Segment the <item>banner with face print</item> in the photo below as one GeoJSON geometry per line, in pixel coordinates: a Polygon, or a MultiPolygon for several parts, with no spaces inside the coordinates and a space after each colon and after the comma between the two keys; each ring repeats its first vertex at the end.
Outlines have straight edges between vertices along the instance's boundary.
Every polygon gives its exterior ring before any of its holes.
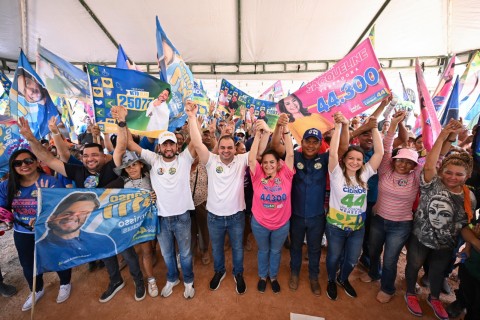
{"type": "Polygon", "coordinates": [[[39,213],[35,224],[36,260],[37,274],[52,271],[65,270],[92,261],[113,256],[136,244],[155,239],[157,231],[157,215],[155,203],[151,200],[150,191],[139,189],[77,189],[39,188],[39,213]]]}
{"type": "Polygon", "coordinates": [[[139,71],[133,70],[114,68],[92,64],[88,64],[87,68],[92,91],[93,102],[95,111],[95,119],[102,131],[110,133],[115,133],[117,129],[115,122],[111,115],[111,107],[120,105],[128,109],[128,114],[126,120],[128,126],[132,133],[143,135],[153,138],[157,138],[159,134],[168,128],[170,117],[173,117],[173,113],[169,109],[168,104],[171,90],[170,85],[150,75],[139,71]]]}

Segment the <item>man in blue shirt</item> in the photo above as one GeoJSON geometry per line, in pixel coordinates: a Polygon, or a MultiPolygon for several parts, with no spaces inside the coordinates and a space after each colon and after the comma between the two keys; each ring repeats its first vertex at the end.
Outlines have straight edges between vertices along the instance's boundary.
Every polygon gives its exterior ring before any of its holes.
{"type": "MultiPolygon", "coordinates": [[[[294,165],[296,172],[293,180],[292,193],[292,215],[290,221],[290,239],[291,243],[290,250],[290,266],[291,272],[289,286],[291,290],[297,290],[302,260],[302,247],[306,235],[309,263],[309,276],[312,293],[316,296],[320,296],[320,286],[318,279],[320,271],[319,266],[321,251],[321,243],[325,228],[326,221],[324,204],[328,173],[328,153],[318,154],[322,143],[322,133],[316,127],[306,130],[300,143],[303,150],[294,152],[294,165]]],[[[280,140],[280,127],[288,125],[288,118],[287,114],[280,114],[272,139],[272,147],[281,155],[285,155],[285,148],[280,140]]],[[[342,156],[348,146],[348,126],[342,130],[339,152],[342,156]]]]}

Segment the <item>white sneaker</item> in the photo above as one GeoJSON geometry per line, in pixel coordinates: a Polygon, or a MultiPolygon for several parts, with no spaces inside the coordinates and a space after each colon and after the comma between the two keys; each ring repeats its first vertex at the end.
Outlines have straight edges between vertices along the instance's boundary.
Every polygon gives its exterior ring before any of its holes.
{"type": "Polygon", "coordinates": [[[69,298],[71,291],[71,284],[67,284],[65,285],[61,285],[59,291],[56,301],[57,303],[61,303],[65,301],[69,298]]]}
{"type": "Polygon", "coordinates": [[[155,279],[148,281],[148,294],[152,297],[157,297],[159,292],[158,293],[158,288],[155,279]]]}
{"type": "Polygon", "coordinates": [[[193,282],[191,283],[184,283],[185,288],[184,295],[184,296],[186,299],[193,298],[195,294],[195,290],[194,287],[193,282]]]}
{"type": "MultiPolygon", "coordinates": [[[[27,298],[27,299],[22,307],[22,311],[27,311],[31,309],[33,305],[33,295],[31,292],[27,298]]],[[[36,291],[35,299],[37,303],[44,295],[44,290],[42,289],[41,291],[37,292],[36,291]]]]}
{"type": "Polygon", "coordinates": [[[166,285],[163,288],[161,292],[161,296],[166,297],[170,296],[174,290],[171,290],[181,282],[177,279],[175,282],[171,282],[167,281],[166,285]]]}

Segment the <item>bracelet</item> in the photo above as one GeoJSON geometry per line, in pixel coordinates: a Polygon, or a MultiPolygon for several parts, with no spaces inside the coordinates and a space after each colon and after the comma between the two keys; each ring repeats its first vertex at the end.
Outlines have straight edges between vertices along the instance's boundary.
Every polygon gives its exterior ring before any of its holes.
{"type": "Polygon", "coordinates": [[[448,142],[452,142],[450,143],[456,142],[456,139],[452,140],[448,140],[448,142]]]}
{"type": "Polygon", "coordinates": [[[55,133],[53,132],[52,131],[52,135],[56,136],[60,135],[60,132],[55,133]]]}
{"type": "Polygon", "coordinates": [[[290,134],[290,131],[286,131],[288,132],[283,132],[283,134],[290,134]]]}

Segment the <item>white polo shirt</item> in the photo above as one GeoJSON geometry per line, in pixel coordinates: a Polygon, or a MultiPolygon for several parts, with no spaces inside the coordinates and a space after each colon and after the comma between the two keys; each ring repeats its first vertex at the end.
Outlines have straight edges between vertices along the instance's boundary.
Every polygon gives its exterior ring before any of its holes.
{"type": "Polygon", "coordinates": [[[248,164],[248,153],[234,156],[233,161],[227,165],[221,162],[219,155],[212,154],[211,152],[206,166],[208,177],[208,183],[207,210],[212,213],[219,216],[229,216],[245,209],[244,186],[244,181],[245,171],[248,164]]]}
{"type": "Polygon", "coordinates": [[[156,194],[157,200],[158,215],[164,217],[179,215],[184,213],[189,210],[194,210],[194,205],[190,185],[190,172],[192,164],[194,161],[187,147],[183,152],[178,155],[172,162],[165,162],[162,156],[151,151],[143,149],[141,153],[141,157],[152,166],[150,173],[151,183],[156,194]]]}

